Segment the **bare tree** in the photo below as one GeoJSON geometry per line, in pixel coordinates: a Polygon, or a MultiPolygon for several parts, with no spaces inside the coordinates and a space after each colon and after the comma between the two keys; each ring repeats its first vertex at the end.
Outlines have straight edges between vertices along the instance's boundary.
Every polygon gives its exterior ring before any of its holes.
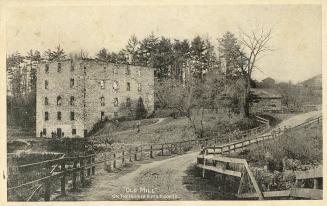
{"type": "Polygon", "coordinates": [[[250,84],[252,75],[254,70],[259,68],[256,64],[260,56],[266,52],[271,50],[268,44],[271,38],[271,29],[267,33],[262,29],[260,33],[251,32],[251,35],[241,30],[239,39],[238,40],[228,31],[223,38],[219,39],[219,42],[225,57],[228,62],[229,67],[233,69],[237,76],[241,77],[244,83],[243,94],[240,99],[241,105],[240,110],[244,117],[249,117],[250,91],[250,84]]]}
{"type": "Polygon", "coordinates": [[[250,83],[253,71],[258,68],[256,65],[259,56],[266,52],[271,50],[268,44],[271,38],[271,30],[265,32],[262,28],[260,34],[253,32],[249,34],[243,31],[240,32],[240,37],[239,41],[242,47],[241,62],[245,62],[245,64],[241,63],[239,66],[244,82],[244,93],[242,99],[242,104],[241,111],[244,116],[247,117],[249,116],[250,89],[250,83]]]}

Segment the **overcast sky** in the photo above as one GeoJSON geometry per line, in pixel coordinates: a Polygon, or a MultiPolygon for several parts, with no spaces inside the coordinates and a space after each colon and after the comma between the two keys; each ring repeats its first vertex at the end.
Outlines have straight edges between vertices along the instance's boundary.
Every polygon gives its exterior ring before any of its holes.
{"type": "Polygon", "coordinates": [[[155,35],[179,39],[191,39],[198,35],[205,37],[209,36],[214,44],[218,45],[216,39],[225,32],[230,31],[238,35],[240,27],[246,32],[255,31],[262,28],[267,30],[272,28],[272,39],[269,44],[274,50],[261,58],[258,64],[262,71],[256,71],[253,76],[259,80],[269,76],[279,81],[289,81],[296,82],[307,79],[321,72],[321,7],[317,5],[213,5],[199,5],[187,6],[183,5],[165,6],[154,5],[148,6],[121,6],[106,6],[34,7],[18,7],[7,9],[6,22],[7,54],[18,51],[24,54],[31,49],[36,49],[42,52],[59,44],[68,52],[84,49],[92,56],[101,48],[105,47],[112,51],[117,51],[125,46],[129,37],[134,33],[140,40],[153,31],[155,35]]]}

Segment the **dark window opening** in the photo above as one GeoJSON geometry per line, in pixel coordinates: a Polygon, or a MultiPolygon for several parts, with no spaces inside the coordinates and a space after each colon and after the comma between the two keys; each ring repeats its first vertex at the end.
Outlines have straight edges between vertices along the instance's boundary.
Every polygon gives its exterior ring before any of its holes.
{"type": "Polygon", "coordinates": [[[49,103],[48,99],[49,98],[45,97],[44,102],[45,105],[48,105],[49,103]]]}
{"type": "Polygon", "coordinates": [[[58,65],[57,72],[61,72],[61,63],[58,63],[58,65]]]}
{"type": "Polygon", "coordinates": [[[57,104],[59,107],[62,103],[61,100],[62,100],[61,96],[58,96],[57,99],[57,104]]]}
{"type": "Polygon", "coordinates": [[[47,132],[46,128],[43,128],[43,133],[42,131],[43,135],[45,135],[46,137],[47,132]]]}
{"type": "Polygon", "coordinates": [[[74,96],[71,96],[70,99],[70,105],[73,106],[74,106],[74,101],[75,103],[74,96]]]}
{"type": "Polygon", "coordinates": [[[45,112],[45,121],[48,121],[49,119],[49,113],[47,112],[45,112]]]}
{"type": "Polygon", "coordinates": [[[45,73],[49,73],[49,65],[47,64],[45,64],[45,73]]]}
{"type": "Polygon", "coordinates": [[[127,91],[130,91],[130,82],[127,82],[127,91]]]}
{"type": "Polygon", "coordinates": [[[48,89],[48,84],[49,84],[47,79],[46,81],[45,79],[45,89],[48,89]]]}
{"type": "Polygon", "coordinates": [[[76,129],[72,129],[72,135],[76,135],[76,129]]]}
{"type": "Polygon", "coordinates": [[[70,81],[70,88],[73,88],[75,83],[73,78],[71,78],[70,81]]]}
{"type": "Polygon", "coordinates": [[[101,121],[104,121],[105,117],[104,118],[104,113],[105,112],[101,111],[101,121]]]}
{"type": "Polygon", "coordinates": [[[71,121],[75,120],[75,117],[74,112],[70,112],[70,119],[71,121]]]}
{"type": "Polygon", "coordinates": [[[101,97],[100,100],[101,106],[105,106],[105,101],[104,97],[101,97]]]}
{"type": "Polygon", "coordinates": [[[57,119],[60,120],[61,120],[61,112],[57,112],[57,119]]]}

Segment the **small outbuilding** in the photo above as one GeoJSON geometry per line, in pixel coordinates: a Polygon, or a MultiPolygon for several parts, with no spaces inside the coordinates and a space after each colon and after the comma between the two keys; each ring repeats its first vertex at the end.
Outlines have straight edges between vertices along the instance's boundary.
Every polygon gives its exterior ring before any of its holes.
{"type": "Polygon", "coordinates": [[[282,98],[281,94],[277,91],[273,89],[251,89],[251,93],[253,97],[251,103],[251,111],[254,112],[278,112],[282,111],[282,98]]]}

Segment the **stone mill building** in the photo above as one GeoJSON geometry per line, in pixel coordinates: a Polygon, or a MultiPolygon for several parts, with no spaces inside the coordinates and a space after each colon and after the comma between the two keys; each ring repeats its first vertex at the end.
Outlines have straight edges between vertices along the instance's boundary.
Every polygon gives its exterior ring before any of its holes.
{"type": "Polygon", "coordinates": [[[144,106],[148,113],[152,112],[154,108],[154,72],[153,68],[142,67],[125,64],[118,64],[103,62],[91,59],[83,60],[75,59],[77,60],[65,60],[57,62],[46,62],[39,64],[37,72],[36,123],[36,130],[37,136],[51,137],[53,132],[59,137],[85,137],[97,122],[118,117],[134,115],[139,99],[142,98],[144,106]]]}

